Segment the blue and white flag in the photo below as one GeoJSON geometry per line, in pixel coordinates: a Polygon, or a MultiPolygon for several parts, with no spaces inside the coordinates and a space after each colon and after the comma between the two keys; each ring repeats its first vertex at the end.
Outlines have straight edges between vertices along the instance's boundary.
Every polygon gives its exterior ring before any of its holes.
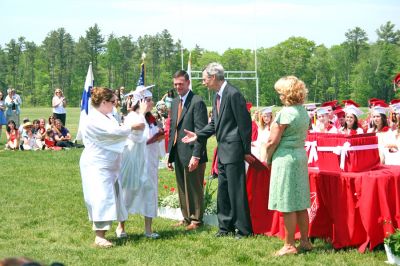
{"type": "Polygon", "coordinates": [[[82,130],[84,129],[86,122],[87,116],[90,110],[91,106],[91,89],[93,88],[94,84],[94,78],[92,68],[92,63],[90,62],[82,95],[81,106],[81,111],[78,129],[76,140],[82,140],[82,130]]]}

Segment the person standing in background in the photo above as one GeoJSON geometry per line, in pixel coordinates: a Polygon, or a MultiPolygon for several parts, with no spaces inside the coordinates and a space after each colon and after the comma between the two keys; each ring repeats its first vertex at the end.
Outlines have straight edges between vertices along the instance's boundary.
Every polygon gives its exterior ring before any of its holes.
{"type": "Polygon", "coordinates": [[[11,119],[15,122],[17,129],[20,125],[20,106],[22,102],[22,101],[19,95],[15,93],[15,89],[11,88],[10,87],[7,91],[8,94],[5,99],[5,104],[7,108],[6,112],[6,116],[7,124],[11,119]]]}
{"type": "Polygon", "coordinates": [[[2,131],[2,127],[3,125],[7,125],[7,121],[5,115],[6,106],[5,103],[4,99],[3,92],[0,91],[0,137],[1,139],[2,131]]]}
{"type": "Polygon", "coordinates": [[[60,119],[63,125],[65,126],[66,124],[66,109],[65,111],[66,104],[66,100],[61,89],[59,88],[57,88],[52,99],[53,115],[56,119],[60,119]]]}

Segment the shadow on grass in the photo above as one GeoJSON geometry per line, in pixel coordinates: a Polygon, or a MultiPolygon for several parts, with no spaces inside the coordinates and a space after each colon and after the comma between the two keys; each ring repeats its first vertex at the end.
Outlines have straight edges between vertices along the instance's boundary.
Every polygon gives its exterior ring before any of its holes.
{"type": "Polygon", "coordinates": [[[115,236],[109,238],[109,240],[113,242],[116,246],[120,246],[143,241],[156,241],[174,239],[179,237],[186,236],[197,235],[205,232],[211,235],[211,233],[216,230],[211,226],[204,225],[195,230],[189,230],[191,231],[185,230],[184,226],[177,228],[173,228],[165,230],[159,230],[155,231],[160,235],[160,239],[152,239],[145,237],[144,233],[140,234],[132,234],[128,233],[128,237],[120,239],[115,236]]]}

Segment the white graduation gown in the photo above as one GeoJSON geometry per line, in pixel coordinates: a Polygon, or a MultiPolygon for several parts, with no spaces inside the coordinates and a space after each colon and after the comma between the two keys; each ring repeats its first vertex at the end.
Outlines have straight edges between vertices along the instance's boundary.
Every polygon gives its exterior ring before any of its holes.
{"type": "Polygon", "coordinates": [[[258,129],[258,135],[257,140],[252,143],[251,152],[257,158],[262,161],[265,161],[266,159],[266,144],[267,142],[271,131],[266,127],[263,129],[262,130],[260,126],[258,129]]]}
{"type": "MultiPolygon", "coordinates": [[[[140,185],[140,181],[144,174],[146,142],[147,138],[144,134],[144,130],[132,130],[132,131],[127,140],[127,146],[125,146],[122,156],[122,161],[120,175],[124,205],[129,213],[134,213],[135,206],[134,201],[135,196],[139,191],[140,185]]],[[[125,117],[124,125],[131,127],[136,124],[142,123],[146,125],[146,121],[144,116],[133,111],[125,117]]]]}
{"type": "MultiPolygon", "coordinates": [[[[160,155],[160,146],[158,141],[153,143],[145,146],[145,152],[144,156],[145,160],[143,174],[140,178],[139,182],[139,186],[135,193],[129,196],[130,199],[128,212],[132,214],[140,214],[147,217],[153,218],[157,216],[158,202],[158,167],[160,155]]],[[[158,127],[154,125],[150,125],[150,127],[146,121],[145,126],[144,134],[146,141],[158,132],[158,127]]]]}
{"type": "Polygon", "coordinates": [[[89,218],[90,221],[112,221],[116,220],[121,221],[127,220],[128,213],[123,205],[121,196],[119,196],[121,189],[118,179],[120,169],[121,155],[126,144],[127,138],[131,131],[129,127],[123,126],[119,126],[118,122],[110,115],[106,116],[93,108],[89,114],[85,128],[82,131],[82,139],[85,146],[80,159],[80,166],[85,204],[88,210],[89,218]]]}

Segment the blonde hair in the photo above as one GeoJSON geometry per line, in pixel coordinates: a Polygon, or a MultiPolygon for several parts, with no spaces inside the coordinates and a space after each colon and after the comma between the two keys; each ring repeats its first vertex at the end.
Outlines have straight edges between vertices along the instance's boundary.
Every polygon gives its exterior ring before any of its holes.
{"type": "Polygon", "coordinates": [[[274,87],[276,91],[280,94],[280,98],[283,104],[287,106],[293,105],[300,104],[304,103],[305,99],[307,96],[308,91],[303,81],[294,76],[286,76],[281,78],[275,83],[274,87]]]}
{"type": "Polygon", "coordinates": [[[271,125],[273,121],[273,114],[271,111],[270,115],[271,113],[271,116],[269,124],[266,124],[263,119],[263,113],[259,113],[259,127],[263,130],[268,126],[269,131],[271,126],[271,125]]]}

